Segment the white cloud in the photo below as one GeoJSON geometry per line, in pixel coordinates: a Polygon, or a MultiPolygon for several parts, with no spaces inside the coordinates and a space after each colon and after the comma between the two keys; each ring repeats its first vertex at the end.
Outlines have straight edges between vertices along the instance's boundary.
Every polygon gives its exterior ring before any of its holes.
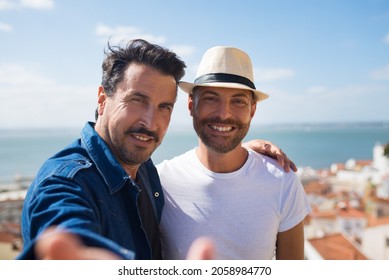
{"type": "Polygon", "coordinates": [[[21,0],[20,2],[22,7],[36,9],[52,9],[54,6],[54,1],[52,0],[21,0]]]}
{"type": "Polygon", "coordinates": [[[0,94],[2,102],[0,104],[0,119],[2,119],[1,128],[32,128],[55,127],[81,127],[87,121],[94,120],[94,111],[97,105],[96,101],[97,93],[95,86],[67,86],[52,84],[53,85],[42,87],[32,86],[23,86],[2,88],[0,94]]]}
{"type": "Polygon", "coordinates": [[[306,90],[285,90],[278,88],[267,91],[270,95],[269,99],[259,103],[257,107],[256,119],[253,123],[261,124],[272,123],[307,122],[364,121],[368,121],[387,120],[387,105],[389,102],[389,96],[386,94],[389,90],[388,86],[380,85],[346,85],[334,88],[321,86],[312,86],[306,90]],[[368,102],[375,100],[373,106],[368,102]]]}
{"type": "Polygon", "coordinates": [[[285,68],[254,68],[254,74],[255,80],[262,82],[268,82],[286,79],[293,77],[295,74],[293,70],[285,68]]]}
{"type": "Polygon", "coordinates": [[[180,56],[180,57],[184,57],[191,56],[193,55],[196,49],[194,46],[184,45],[173,45],[169,47],[171,48],[170,49],[180,56]]]}
{"type": "Polygon", "coordinates": [[[52,82],[46,77],[39,73],[38,67],[31,65],[9,64],[0,64],[0,89],[4,86],[43,86],[52,84],[52,82]]]}
{"type": "Polygon", "coordinates": [[[152,43],[159,44],[165,44],[166,38],[162,36],[158,36],[151,34],[143,33],[141,29],[131,26],[121,26],[111,27],[101,23],[97,25],[95,32],[99,37],[99,38],[102,43],[106,44],[108,40],[112,44],[116,44],[120,43],[124,41],[125,42],[132,39],[144,39],[152,43]]]}
{"type": "Polygon", "coordinates": [[[113,27],[102,23],[100,23],[96,26],[95,33],[99,37],[99,42],[103,44],[107,44],[108,40],[111,45],[124,44],[133,39],[143,39],[151,43],[157,44],[167,48],[174,52],[185,61],[193,55],[196,51],[196,47],[189,45],[179,44],[181,45],[167,45],[167,38],[163,36],[142,32],[144,31],[142,29],[135,26],[129,26],[121,25],[113,27]]]}
{"type": "Polygon", "coordinates": [[[376,80],[389,80],[389,65],[387,65],[380,69],[377,69],[371,72],[371,77],[376,80]]]}
{"type": "Polygon", "coordinates": [[[0,11],[3,10],[7,10],[12,9],[15,5],[15,1],[7,0],[0,0],[0,11]]]}
{"type": "Polygon", "coordinates": [[[52,9],[54,6],[54,1],[52,0],[0,0],[0,11],[3,10],[24,9],[28,9],[47,10],[52,9]]]}
{"type": "Polygon", "coordinates": [[[316,94],[325,93],[327,89],[325,88],[327,87],[322,86],[318,85],[320,86],[313,86],[307,89],[307,92],[312,94],[316,94]]]}
{"type": "Polygon", "coordinates": [[[96,104],[97,91],[96,86],[71,86],[59,84],[47,77],[40,70],[38,66],[9,64],[7,65],[0,65],[0,101],[0,112],[1,126],[3,128],[27,127],[31,128],[38,127],[81,127],[87,120],[93,120],[94,111],[96,104]]]}
{"type": "Polygon", "coordinates": [[[113,28],[103,24],[99,24],[96,28],[96,34],[100,36],[111,36],[117,34],[131,34],[140,32],[140,30],[139,29],[135,27],[125,26],[120,26],[113,28]]]}
{"type": "Polygon", "coordinates": [[[0,31],[7,32],[11,32],[13,29],[13,27],[9,24],[2,22],[0,22],[0,31]]]}

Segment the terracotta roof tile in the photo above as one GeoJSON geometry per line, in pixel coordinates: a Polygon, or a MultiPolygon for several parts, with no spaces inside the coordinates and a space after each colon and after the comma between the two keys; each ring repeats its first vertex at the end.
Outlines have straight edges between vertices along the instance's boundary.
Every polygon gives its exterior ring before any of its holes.
{"type": "Polygon", "coordinates": [[[368,258],[349,240],[343,235],[339,233],[335,234],[329,235],[321,238],[313,238],[308,240],[311,244],[325,260],[367,260],[368,258]]]}

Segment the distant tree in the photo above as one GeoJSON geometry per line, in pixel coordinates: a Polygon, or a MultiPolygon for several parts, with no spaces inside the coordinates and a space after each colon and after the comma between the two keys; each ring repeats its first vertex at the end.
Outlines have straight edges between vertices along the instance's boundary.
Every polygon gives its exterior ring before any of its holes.
{"type": "Polygon", "coordinates": [[[384,144],[384,155],[387,157],[389,157],[389,144],[388,142],[385,146],[384,144]]]}

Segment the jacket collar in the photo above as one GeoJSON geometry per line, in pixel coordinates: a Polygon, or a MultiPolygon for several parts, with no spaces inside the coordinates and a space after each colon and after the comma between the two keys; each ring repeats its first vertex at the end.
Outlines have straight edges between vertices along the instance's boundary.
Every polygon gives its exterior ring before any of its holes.
{"type": "Polygon", "coordinates": [[[91,159],[94,163],[97,169],[101,175],[104,179],[108,187],[111,194],[115,193],[123,187],[128,180],[134,183],[132,179],[125,171],[115,157],[106,143],[98,134],[94,129],[95,123],[91,122],[86,123],[86,124],[81,132],[81,143],[85,148],[91,159]]]}

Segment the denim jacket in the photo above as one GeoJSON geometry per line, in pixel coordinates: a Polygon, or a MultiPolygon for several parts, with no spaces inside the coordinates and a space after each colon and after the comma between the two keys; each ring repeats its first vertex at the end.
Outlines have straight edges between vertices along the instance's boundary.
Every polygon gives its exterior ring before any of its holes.
{"type": "MultiPolygon", "coordinates": [[[[42,231],[51,225],[57,225],[67,231],[75,233],[81,237],[86,245],[106,248],[126,259],[151,259],[152,250],[141,222],[137,204],[137,200],[140,189],[134,181],[126,173],[103,140],[95,131],[93,123],[87,123],[83,129],[80,138],[45,162],[27,192],[22,213],[22,234],[24,242],[24,251],[16,258],[21,259],[35,259],[34,246],[37,238],[42,231]]],[[[157,221],[159,222],[164,202],[162,190],[157,171],[150,159],[141,165],[137,175],[146,187],[153,205],[157,221]]]]}

